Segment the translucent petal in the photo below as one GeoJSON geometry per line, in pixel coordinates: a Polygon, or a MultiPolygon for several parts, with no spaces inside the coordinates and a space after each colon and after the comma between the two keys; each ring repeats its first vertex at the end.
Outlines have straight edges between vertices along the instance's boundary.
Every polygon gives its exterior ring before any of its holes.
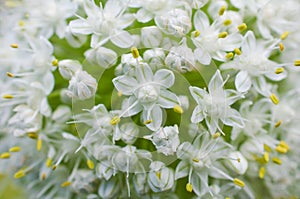
{"type": "Polygon", "coordinates": [[[201,122],[204,118],[204,116],[202,108],[199,104],[194,110],[191,117],[191,122],[193,123],[197,123],[201,122]]]}
{"type": "Polygon", "coordinates": [[[155,74],[153,79],[155,83],[159,83],[162,86],[167,88],[171,87],[174,83],[175,79],[175,77],[172,71],[165,69],[160,69],[162,70],[158,70],[155,74]]]}
{"type": "Polygon", "coordinates": [[[127,76],[120,76],[113,79],[113,83],[117,90],[122,92],[122,94],[127,95],[131,95],[134,89],[138,86],[138,82],[133,77],[127,76]]]}
{"type": "Polygon", "coordinates": [[[189,166],[190,166],[188,162],[186,161],[181,161],[177,166],[175,172],[175,180],[182,178],[188,175],[189,170],[189,166]]]}
{"type": "Polygon", "coordinates": [[[161,126],[162,122],[162,112],[161,108],[157,105],[156,105],[150,110],[143,111],[143,121],[151,120],[152,122],[146,125],[149,129],[153,131],[157,131],[161,126]]]}
{"type": "Polygon", "coordinates": [[[77,20],[72,20],[69,25],[70,29],[72,33],[82,34],[84,35],[91,34],[93,31],[92,27],[85,21],[81,19],[75,19],[77,20]]]}
{"type": "Polygon", "coordinates": [[[200,48],[195,49],[194,54],[195,57],[201,64],[208,65],[211,63],[211,57],[208,52],[199,47],[200,48]]]}
{"type": "Polygon", "coordinates": [[[247,71],[240,71],[237,75],[235,79],[235,86],[237,90],[237,91],[242,92],[246,92],[251,88],[252,82],[250,76],[249,76],[247,71]]]}
{"type": "Polygon", "coordinates": [[[116,33],[113,36],[112,34],[110,40],[111,38],[112,43],[121,48],[127,48],[131,47],[134,43],[134,39],[132,37],[127,31],[119,30],[114,32],[116,33]]]}
{"type": "Polygon", "coordinates": [[[194,25],[196,30],[200,31],[200,35],[201,33],[201,32],[207,29],[210,25],[209,20],[206,14],[200,10],[196,12],[194,16],[194,25]]]}
{"type": "Polygon", "coordinates": [[[158,99],[157,104],[164,108],[172,108],[177,104],[179,104],[179,100],[177,96],[173,93],[167,90],[160,90],[160,95],[158,99]]]}

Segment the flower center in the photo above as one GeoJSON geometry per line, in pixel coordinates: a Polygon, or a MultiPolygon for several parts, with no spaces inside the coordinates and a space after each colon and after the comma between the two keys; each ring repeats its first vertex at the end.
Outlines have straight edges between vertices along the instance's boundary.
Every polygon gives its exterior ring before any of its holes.
{"type": "Polygon", "coordinates": [[[139,90],[137,96],[138,100],[142,103],[149,103],[154,102],[158,99],[159,95],[158,89],[153,86],[148,84],[149,85],[142,86],[139,90]]]}

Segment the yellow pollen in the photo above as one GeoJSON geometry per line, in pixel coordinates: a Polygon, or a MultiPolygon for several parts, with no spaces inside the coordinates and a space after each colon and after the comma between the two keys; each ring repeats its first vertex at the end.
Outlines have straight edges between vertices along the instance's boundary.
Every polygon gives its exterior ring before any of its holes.
{"type": "Polygon", "coordinates": [[[280,141],[279,146],[280,146],[287,149],[288,150],[289,150],[289,146],[286,142],[282,141],[280,141]]]}
{"type": "Polygon", "coordinates": [[[211,138],[215,139],[219,138],[221,135],[221,133],[219,132],[217,132],[211,136],[213,137],[211,138]]]}
{"type": "Polygon", "coordinates": [[[285,40],[289,34],[289,32],[287,31],[285,32],[280,36],[281,40],[285,40]]]}
{"type": "Polygon", "coordinates": [[[146,125],[152,123],[152,120],[148,120],[144,121],[144,124],[146,125]]]}
{"type": "Polygon", "coordinates": [[[3,97],[5,99],[13,99],[14,98],[13,95],[8,94],[4,94],[3,97]]]}
{"type": "Polygon", "coordinates": [[[158,171],[156,173],[157,178],[160,180],[161,178],[161,173],[162,172],[158,171]]]}
{"type": "Polygon", "coordinates": [[[300,60],[295,60],[294,62],[294,66],[300,66],[300,60]]]}
{"type": "Polygon", "coordinates": [[[238,187],[239,186],[243,188],[245,185],[245,183],[241,180],[237,178],[235,178],[233,179],[234,185],[235,183],[238,187]]]}
{"type": "Polygon", "coordinates": [[[9,152],[5,152],[1,154],[0,157],[2,159],[6,159],[10,158],[10,153],[9,152]]]}
{"type": "Polygon", "coordinates": [[[283,43],[280,43],[279,46],[280,51],[283,51],[284,50],[284,46],[283,43]]]}
{"type": "Polygon", "coordinates": [[[55,58],[52,62],[52,66],[58,66],[58,60],[56,59],[55,58]]]}
{"type": "Polygon", "coordinates": [[[275,150],[280,153],[287,153],[288,150],[285,148],[279,145],[279,146],[276,147],[275,150]]]}
{"type": "Polygon", "coordinates": [[[228,33],[226,32],[221,32],[218,36],[218,38],[226,38],[228,35],[228,33]]]}
{"type": "Polygon", "coordinates": [[[262,166],[259,170],[259,178],[262,179],[264,178],[265,174],[265,168],[263,167],[262,166]]]}
{"type": "Polygon", "coordinates": [[[241,161],[240,158],[237,158],[237,162],[241,163],[239,162],[241,161]]]}
{"type": "Polygon", "coordinates": [[[272,151],[270,147],[266,144],[263,145],[265,146],[263,146],[265,151],[270,152],[272,151]]]}
{"type": "Polygon", "coordinates": [[[21,147],[17,146],[13,147],[12,146],[9,150],[9,152],[17,152],[21,150],[21,147]]]}
{"type": "Polygon", "coordinates": [[[15,179],[21,178],[25,176],[25,171],[22,169],[20,170],[14,174],[14,178],[17,178],[15,179]]]}
{"type": "Polygon", "coordinates": [[[193,190],[192,184],[188,183],[186,185],[186,189],[188,192],[192,192],[193,190]]]}
{"type": "Polygon", "coordinates": [[[242,54],[241,50],[239,48],[235,48],[234,50],[235,54],[240,55],[242,54]]]}
{"type": "Polygon", "coordinates": [[[224,13],[226,9],[226,6],[222,6],[219,11],[219,16],[222,16],[224,13]]]}
{"type": "Polygon", "coordinates": [[[281,68],[277,68],[275,72],[277,74],[282,74],[280,73],[284,72],[284,68],[280,67],[281,68]]]}
{"type": "Polygon", "coordinates": [[[46,173],[42,173],[41,178],[43,180],[45,180],[47,176],[46,177],[46,173]]]}
{"type": "Polygon", "coordinates": [[[52,163],[52,159],[51,158],[47,158],[46,162],[46,166],[49,168],[50,167],[52,163]]]}
{"type": "Polygon", "coordinates": [[[267,152],[266,151],[263,155],[263,159],[265,163],[268,163],[269,161],[269,153],[267,152]]]}
{"type": "Polygon", "coordinates": [[[111,125],[115,125],[119,123],[120,122],[120,118],[117,116],[116,116],[112,118],[110,122],[111,125]]]}
{"type": "Polygon", "coordinates": [[[117,97],[121,97],[122,95],[122,91],[118,91],[117,95],[119,96],[117,97]]]}
{"type": "Polygon", "coordinates": [[[53,165],[52,168],[53,172],[55,169],[56,171],[57,165],[53,165]]]}
{"type": "Polygon", "coordinates": [[[273,159],[272,157],[272,162],[274,162],[276,164],[281,165],[282,163],[281,159],[280,159],[276,157],[274,157],[273,159]]]}
{"type": "Polygon", "coordinates": [[[71,182],[70,181],[66,181],[62,183],[61,186],[62,188],[63,186],[63,188],[71,185],[71,182]]]}
{"type": "Polygon", "coordinates": [[[225,199],[232,199],[229,197],[225,197],[225,199]]]}
{"type": "Polygon", "coordinates": [[[19,27],[20,25],[22,28],[25,24],[25,22],[21,20],[18,22],[19,27]]]}
{"type": "Polygon", "coordinates": [[[94,168],[94,162],[92,160],[88,159],[87,161],[87,165],[89,169],[93,170],[94,168]]]}
{"type": "Polygon", "coordinates": [[[15,75],[9,72],[8,72],[5,74],[9,77],[13,78],[14,76],[15,75]]]}
{"type": "Polygon", "coordinates": [[[37,141],[36,147],[37,151],[40,151],[42,147],[42,141],[43,140],[39,139],[37,141]]]}
{"type": "Polygon", "coordinates": [[[11,44],[10,47],[13,48],[18,48],[19,47],[18,44],[11,44]]]}
{"type": "Polygon", "coordinates": [[[27,136],[32,139],[37,139],[38,138],[38,134],[35,132],[31,132],[27,133],[27,136]]]}
{"type": "Polygon", "coordinates": [[[183,110],[181,106],[177,105],[176,104],[173,108],[174,112],[181,114],[183,113],[183,110]]]}
{"type": "Polygon", "coordinates": [[[132,55],[136,60],[139,56],[139,52],[137,48],[136,47],[132,47],[131,50],[132,55]]]}
{"type": "Polygon", "coordinates": [[[272,93],[269,98],[270,98],[273,103],[273,104],[278,105],[279,104],[279,100],[277,96],[273,93],[272,93]]]}
{"type": "Polygon", "coordinates": [[[232,59],[234,55],[232,52],[230,52],[226,54],[225,58],[228,59],[232,59]]]}
{"type": "Polygon", "coordinates": [[[237,27],[240,32],[241,32],[247,29],[247,25],[244,23],[241,24],[237,27]]]}
{"type": "Polygon", "coordinates": [[[227,26],[231,24],[233,22],[229,19],[225,19],[227,20],[224,20],[223,25],[227,26]]]}
{"type": "Polygon", "coordinates": [[[278,128],[282,123],[281,119],[280,121],[279,119],[274,126],[276,128],[278,128]]]}
{"type": "Polygon", "coordinates": [[[200,160],[196,158],[193,158],[192,161],[197,163],[201,161],[200,160]]]}
{"type": "Polygon", "coordinates": [[[200,31],[198,30],[196,30],[192,32],[192,36],[195,38],[198,38],[196,37],[200,36],[200,31]]]}

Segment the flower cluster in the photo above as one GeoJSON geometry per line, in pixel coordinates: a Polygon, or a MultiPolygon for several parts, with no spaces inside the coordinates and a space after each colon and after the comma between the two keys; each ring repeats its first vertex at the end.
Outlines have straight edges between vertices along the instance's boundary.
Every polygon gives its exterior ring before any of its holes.
{"type": "MultiPolygon", "coordinates": [[[[300,55],[299,51],[300,41],[300,1],[290,0],[283,4],[278,0],[110,0],[4,0],[0,5],[0,65],[0,112],[2,116],[0,122],[0,184],[7,184],[14,177],[13,185],[26,192],[27,198],[86,198],[90,199],[107,198],[212,198],[220,199],[247,198],[296,198],[300,196],[299,122],[300,90],[297,86],[299,77],[300,55]]],[[[9,196],[9,191],[0,189],[0,198],[9,196]]]]}

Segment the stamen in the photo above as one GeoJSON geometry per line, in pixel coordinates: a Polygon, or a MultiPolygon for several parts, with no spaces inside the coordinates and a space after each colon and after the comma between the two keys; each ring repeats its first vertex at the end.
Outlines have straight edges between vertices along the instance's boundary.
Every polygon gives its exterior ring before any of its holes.
{"type": "Polygon", "coordinates": [[[284,50],[284,46],[283,43],[280,43],[279,46],[280,51],[283,51],[284,50]]]}
{"type": "Polygon", "coordinates": [[[3,97],[5,99],[13,99],[14,98],[13,95],[8,94],[4,94],[3,97]]]}
{"type": "Polygon", "coordinates": [[[226,26],[230,25],[232,22],[230,19],[226,19],[225,21],[224,19],[223,25],[226,26]]]}
{"type": "Polygon", "coordinates": [[[261,167],[259,171],[259,178],[262,179],[264,178],[265,174],[265,168],[263,167],[261,167]]]}
{"type": "Polygon", "coordinates": [[[280,121],[279,119],[274,126],[276,128],[278,128],[282,123],[281,119],[280,121]]]}
{"type": "Polygon", "coordinates": [[[87,161],[87,165],[89,169],[93,170],[94,168],[94,162],[92,160],[88,159],[87,161]]]}
{"type": "Polygon", "coordinates": [[[11,44],[10,47],[13,48],[18,48],[19,47],[18,44],[11,44]]]}
{"type": "Polygon", "coordinates": [[[225,199],[232,199],[229,197],[225,197],[225,199]]]}
{"type": "Polygon", "coordinates": [[[226,10],[226,6],[222,6],[219,11],[219,16],[222,16],[226,10]]]}
{"type": "Polygon", "coordinates": [[[43,172],[41,176],[41,179],[43,180],[47,179],[45,178],[47,177],[45,172],[43,172]]]}
{"type": "Polygon", "coordinates": [[[58,60],[56,59],[52,61],[52,66],[58,66],[58,60]]]}
{"type": "Polygon", "coordinates": [[[201,161],[200,160],[196,158],[193,158],[192,161],[197,163],[201,161]]]}
{"type": "Polygon", "coordinates": [[[25,175],[25,171],[22,169],[20,170],[14,174],[14,178],[18,179],[24,177],[25,175]]]}
{"type": "Polygon", "coordinates": [[[241,180],[237,178],[235,178],[233,179],[234,185],[235,183],[238,187],[239,186],[243,188],[245,185],[245,183],[241,180]]]}
{"type": "Polygon", "coordinates": [[[152,120],[148,120],[144,121],[144,124],[146,125],[152,123],[152,120]]]}
{"type": "Polygon", "coordinates": [[[173,109],[174,111],[175,112],[181,114],[183,113],[183,110],[181,106],[177,105],[175,105],[173,109]]]}
{"type": "Polygon", "coordinates": [[[287,149],[288,150],[289,150],[289,146],[286,142],[282,141],[280,141],[279,146],[280,146],[287,149]]]}
{"type": "Polygon", "coordinates": [[[121,97],[122,95],[122,91],[118,91],[117,95],[119,96],[117,97],[121,97]]]}
{"type": "Polygon", "coordinates": [[[139,56],[139,52],[137,48],[136,47],[132,47],[131,50],[132,55],[136,60],[139,56]]]}
{"type": "Polygon", "coordinates": [[[25,22],[21,20],[18,22],[18,24],[21,28],[22,27],[25,25],[25,22]]]}
{"type": "Polygon", "coordinates": [[[295,60],[294,62],[294,66],[300,66],[300,60],[295,60]]]}
{"type": "Polygon", "coordinates": [[[232,59],[234,55],[232,52],[230,52],[226,54],[225,58],[228,59],[232,59]]]}
{"type": "Polygon", "coordinates": [[[110,122],[111,125],[115,125],[119,123],[120,121],[120,117],[116,116],[112,118],[110,122]]]}
{"type": "Polygon", "coordinates": [[[263,144],[265,145],[263,146],[265,151],[267,152],[271,152],[272,151],[270,147],[270,146],[267,145],[267,144],[263,144]]]}
{"type": "Polygon", "coordinates": [[[160,180],[161,178],[161,173],[162,172],[158,171],[156,173],[157,178],[160,180]]]}
{"type": "Polygon", "coordinates": [[[211,138],[215,139],[219,138],[221,135],[221,133],[219,132],[217,132],[211,136],[213,137],[211,138]]]}
{"type": "Polygon", "coordinates": [[[263,159],[265,163],[268,163],[269,161],[269,153],[267,152],[266,151],[263,155],[263,159]]]}
{"type": "Polygon", "coordinates": [[[42,147],[42,139],[38,139],[37,142],[36,147],[37,151],[40,151],[42,147]]]}
{"type": "Polygon", "coordinates": [[[192,184],[188,183],[186,185],[186,189],[188,192],[192,192],[193,190],[192,184]]]}
{"type": "Polygon", "coordinates": [[[61,186],[62,188],[63,186],[63,188],[71,185],[72,183],[70,181],[66,181],[62,183],[61,186]]]}
{"type": "Polygon", "coordinates": [[[279,145],[279,146],[276,147],[275,150],[280,153],[287,153],[288,150],[285,148],[279,145]]]}
{"type": "Polygon", "coordinates": [[[8,75],[6,76],[13,78],[14,76],[14,74],[9,72],[5,73],[8,75]]]}
{"type": "Polygon", "coordinates": [[[235,54],[240,55],[242,54],[241,50],[239,48],[235,48],[234,50],[235,54]]]}
{"type": "Polygon", "coordinates": [[[52,163],[52,159],[51,158],[47,158],[46,163],[46,165],[49,169],[52,163]]]}
{"type": "Polygon", "coordinates": [[[281,165],[282,163],[281,159],[280,159],[276,157],[274,157],[273,159],[272,157],[272,162],[274,162],[276,164],[281,165]]]}
{"type": "Polygon", "coordinates": [[[200,37],[200,31],[198,30],[196,30],[192,32],[192,37],[197,38],[199,35],[200,37]]]}
{"type": "Polygon", "coordinates": [[[38,138],[38,134],[35,132],[31,132],[27,133],[27,136],[32,139],[37,139],[38,138]]]}
{"type": "Polygon", "coordinates": [[[240,32],[241,32],[247,29],[247,25],[244,23],[241,24],[237,27],[240,32]]]}
{"type": "Polygon", "coordinates": [[[18,146],[14,146],[16,147],[11,147],[9,150],[9,152],[17,152],[21,150],[22,149],[18,146]]]}
{"type": "Polygon", "coordinates": [[[228,35],[228,33],[226,32],[221,32],[218,36],[218,38],[226,38],[228,35]]]}
{"type": "Polygon", "coordinates": [[[275,72],[277,74],[282,74],[280,73],[284,72],[284,68],[280,67],[282,68],[277,68],[275,72]]]}
{"type": "Polygon", "coordinates": [[[53,172],[55,169],[56,171],[57,165],[53,165],[52,168],[53,172]]]}
{"type": "Polygon", "coordinates": [[[281,40],[285,40],[289,34],[289,32],[287,31],[285,32],[280,36],[281,40]]]}
{"type": "Polygon", "coordinates": [[[273,104],[278,105],[279,104],[279,100],[277,96],[273,93],[272,93],[269,98],[270,98],[273,103],[273,104]]]}
{"type": "Polygon", "coordinates": [[[5,152],[1,154],[0,157],[2,159],[6,159],[10,158],[10,153],[9,152],[5,152]]]}

